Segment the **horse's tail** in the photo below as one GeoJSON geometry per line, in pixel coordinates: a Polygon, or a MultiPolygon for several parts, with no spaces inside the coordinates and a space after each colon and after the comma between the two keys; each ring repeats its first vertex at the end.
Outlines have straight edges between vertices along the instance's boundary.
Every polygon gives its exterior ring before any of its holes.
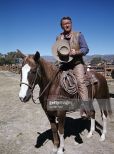
{"type": "Polygon", "coordinates": [[[106,78],[102,75],[97,73],[95,74],[99,82],[98,81],[98,85],[96,89],[97,93],[96,96],[100,109],[101,113],[104,113],[107,117],[107,114],[110,118],[112,115],[112,111],[110,97],[109,88],[106,78]]]}
{"type": "Polygon", "coordinates": [[[111,118],[112,114],[111,101],[110,99],[109,88],[107,84],[107,93],[106,106],[108,116],[111,118]]]}
{"type": "Polygon", "coordinates": [[[105,85],[106,87],[104,89],[102,97],[103,98],[97,99],[101,112],[102,113],[106,114],[105,115],[110,117],[111,119],[112,115],[112,111],[110,98],[109,89],[107,83],[105,85]]]}
{"type": "Polygon", "coordinates": [[[110,118],[112,117],[112,111],[110,97],[108,100],[107,98],[106,105],[107,111],[110,118]]]}

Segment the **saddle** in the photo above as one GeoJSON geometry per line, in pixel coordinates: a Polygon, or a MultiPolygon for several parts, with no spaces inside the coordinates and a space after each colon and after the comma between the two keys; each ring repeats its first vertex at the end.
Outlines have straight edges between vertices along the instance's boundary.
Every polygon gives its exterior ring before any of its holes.
{"type": "Polygon", "coordinates": [[[85,80],[86,86],[87,86],[98,83],[98,80],[95,76],[94,72],[92,71],[86,71],[85,74],[85,80]]]}
{"type": "MultiPolygon", "coordinates": [[[[75,95],[78,91],[78,87],[76,78],[74,73],[73,70],[68,70],[66,71],[62,71],[62,72],[60,76],[60,85],[65,91],[71,95],[75,95]]],[[[98,81],[93,72],[89,71],[86,71],[85,74],[85,83],[87,87],[90,85],[92,85],[98,83],[98,81]]]]}

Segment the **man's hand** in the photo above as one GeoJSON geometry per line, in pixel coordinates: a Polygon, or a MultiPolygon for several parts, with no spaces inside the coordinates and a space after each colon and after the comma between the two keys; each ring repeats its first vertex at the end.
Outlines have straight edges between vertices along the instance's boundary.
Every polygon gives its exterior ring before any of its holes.
{"type": "Polygon", "coordinates": [[[71,49],[70,53],[69,54],[70,56],[81,55],[82,55],[82,52],[79,50],[71,49]]]}

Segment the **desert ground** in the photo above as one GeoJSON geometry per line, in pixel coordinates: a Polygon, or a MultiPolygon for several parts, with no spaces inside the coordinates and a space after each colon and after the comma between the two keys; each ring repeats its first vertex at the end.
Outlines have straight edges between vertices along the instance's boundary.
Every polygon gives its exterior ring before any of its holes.
{"type": "MultiPolygon", "coordinates": [[[[19,85],[20,79],[20,75],[16,74],[6,71],[0,71],[0,154],[50,154],[52,150],[53,143],[52,142],[52,136],[49,122],[43,110],[42,109],[40,104],[34,104],[31,99],[28,103],[22,103],[19,99],[18,95],[20,87],[19,85]]],[[[81,119],[80,116],[79,111],[73,113],[67,114],[65,126],[65,131],[66,135],[65,140],[65,154],[114,154],[114,115],[111,120],[108,117],[108,131],[106,136],[106,140],[103,142],[99,142],[100,136],[100,132],[102,129],[101,124],[102,126],[102,121],[97,103],[94,100],[94,106],[96,110],[96,130],[92,138],[87,139],[87,135],[89,127],[90,121],[85,119],[81,119]]],[[[109,82],[109,88],[112,95],[114,94],[114,82],[109,82]]],[[[36,87],[35,92],[35,97],[37,97],[39,93],[39,87],[36,87]]],[[[111,99],[112,109],[114,112],[114,98],[109,98],[111,99]]]]}

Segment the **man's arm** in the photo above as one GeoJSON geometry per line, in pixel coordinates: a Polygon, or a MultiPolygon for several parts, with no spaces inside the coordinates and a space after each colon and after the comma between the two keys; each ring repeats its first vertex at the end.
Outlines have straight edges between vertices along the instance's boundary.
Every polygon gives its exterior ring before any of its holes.
{"type": "Polygon", "coordinates": [[[82,52],[84,56],[89,52],[89,49],[84,37],[82,33],[80,33],[79,38],[80,51],[82,52]]]}
{"type": "Polygon", "coordinates": [[[79,40],[80,50],[71,49],[70,55],[72,56],[79,55],[85,56],[89,51],[89,49],[84,37],[82,33],[80,33],[79,38],[79,40]]]}

